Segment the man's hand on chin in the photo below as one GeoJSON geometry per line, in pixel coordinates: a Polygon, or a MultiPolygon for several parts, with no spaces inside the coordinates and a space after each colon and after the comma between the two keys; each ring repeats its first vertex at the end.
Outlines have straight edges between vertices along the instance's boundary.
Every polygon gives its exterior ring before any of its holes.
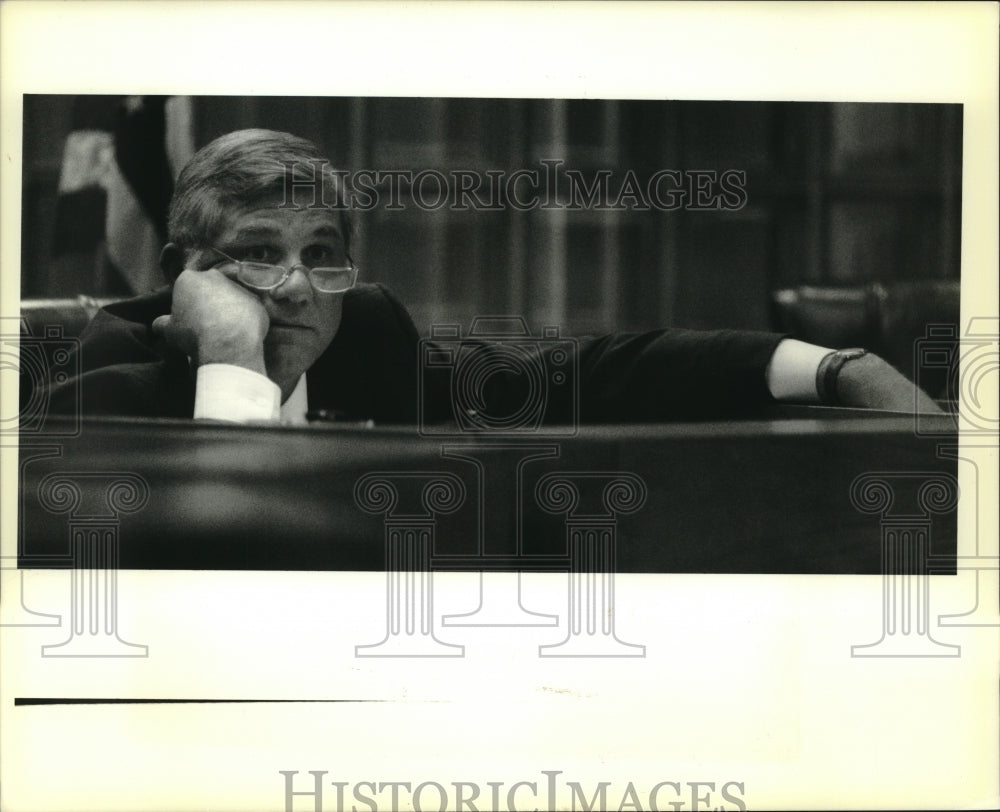
{"type": "Polygon", "coordinates": [[[269,318],[259,298],[217,269],[213,268],[204,271],[184,270],[173,285],[171,315],[157,317],[152,326],[155,333],[190,357],[196,367],[211,364],[225,364],[242,367],[266,376],[263,348],[263,342],[269,327],[269,318]]]}

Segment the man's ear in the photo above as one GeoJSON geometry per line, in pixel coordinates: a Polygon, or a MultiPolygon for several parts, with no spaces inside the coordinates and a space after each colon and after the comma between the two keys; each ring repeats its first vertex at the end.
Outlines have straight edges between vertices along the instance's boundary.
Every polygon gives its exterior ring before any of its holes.
{"type": "Polygon", "coordinates": [[[179,246],[174,243],[167,243],[164,247],[161,252],[159,261],[160,267],[168,281],[172,284],[184,269],[185,257],[185,252],[179,246]]]}

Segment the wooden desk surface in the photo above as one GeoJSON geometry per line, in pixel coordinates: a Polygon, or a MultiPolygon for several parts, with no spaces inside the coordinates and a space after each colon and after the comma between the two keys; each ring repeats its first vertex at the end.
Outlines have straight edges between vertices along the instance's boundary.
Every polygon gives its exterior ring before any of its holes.
{"type": "MultiPolygon", "coordinates": [[[[895,472],[896,512],[906,512],[920,485],[936,475],[956,476],[956,461],[937,457],[938,445],[958,442],[945,417],[938,437],[917,436],[911,416],[792,407],[773,420],[583,428],[575,437],[426,438],[409,429],[314,425],[307,428],[247,427],[179,421],[85,420],[79,436],[47,445],[41,438],[21,442],[20,564],[31,567],[71,566],[70,527],[119,521],[120,567],[130,569],[384,570],[387,527],[430,526],[434,569],[566,569],[568,524],[612,528],[619,572],[880,573],[883,515],[858,510],[851,501],[852,482],[868,472],[895,472]],[[538,489],[555,477],[574,482],[581,500],[572,514],[543,510],[538,489]],[[108,510],[108,482],[121,475],[149,490],[145,505],[134,512],[108,510]],[[365,478],[391,481],[400,500],[390,512],[365,511],[355,487],[365,478]],[[616,476],[638,486],[645,496],[637,510],[609,512],[600,490],[616,476]],[[427,514],[421,488],[441,476],[459,489],[457,506],[427,514]],[[41,492],[66,480],[76,483],[75,507],[41,492]]],[[[932,554],[940,561],[956,554],[956,521],[954,508],[929,516],[932,554]]]]}

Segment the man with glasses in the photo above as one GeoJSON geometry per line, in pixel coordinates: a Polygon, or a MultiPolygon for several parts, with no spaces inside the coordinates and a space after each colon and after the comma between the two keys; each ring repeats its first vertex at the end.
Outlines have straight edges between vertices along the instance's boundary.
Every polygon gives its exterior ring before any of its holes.
{"type": "Polygon", "coordinates": [[[295,191],[310,191],[285,182],[298,166],[323,172],[322,159],[312,145],[290,136],[251,131],[222,136],[196,155],[182,173],[172,202],[168,227],[171,241],[163,250],[160,263],[168,277],[174,280],[171,314],[158,317],[152,324],[154,333],[189,357],[197,371],[194,416],[236,420],[276,418],[284,402],[286,419],[297,421],[305,415],[307,398],[303,376],[329,346],[341,325],[344,294],[354,287],[358,273],[349,256],[350,223],[345,213],[343,193],[336,177],[320,175],[307,200],[297,201],[295,191]],[[325,191],[333,198],[322,200],[325,191]]]}
{"type": "MultiPolygon", "coordinates": [[[[386,423],[415,423],[420,397],[425,421],[453,417],[449,376],[422,369],[424,390],[418,394],[418,336],[406,309],[381,285],[357,284],[358,271],[350,256],[352,225],[342,180],[312,143],[287,133],[246,129],[220,137],[198,152],[180,174],[170,207],[168,237],[160,263],[173,288],[110,306],[97,315],[83,336],[80,379],[54,393],[52,411],[68,410],[76,403],[73,386],[80,386],[84,413],[302,423],[309,410],[386,423]]],[[[580,342],[580,417],[583,422],[649,421],[751,414],[774,399],[903,410],[938,411],[937,406],[883,360],[859,350],[836,352],[765,332],[665,330],[639,335],[612,335],[580,342]]],[[[523,396],[516,377],[499,372],[485,381],[484,404],[500,412],[523,396]]]]}
{"type": "MultiPolygon", "coordinates": [[[[352,226],[340,180],[312,143],[285,133],[249,129],[221,136],[196,154],[180,174],[170,206],[167,243],[161,255],[161,266],[173,288],[112,305],[97,315],[82,337],[80,388],[84,414],[211,418],[235,421],[274,420],[302,423],[309,407],[397,422],[411,417],[401,398],[415,411],[413,367],[406,349],[417,344],[416,331],[401,305],[378,285],[355,286],[358,272],[349,255],[352,226]]],[[[67,387],[55,392],[53,411],[71,409],[76,392],[67,387]]]]}

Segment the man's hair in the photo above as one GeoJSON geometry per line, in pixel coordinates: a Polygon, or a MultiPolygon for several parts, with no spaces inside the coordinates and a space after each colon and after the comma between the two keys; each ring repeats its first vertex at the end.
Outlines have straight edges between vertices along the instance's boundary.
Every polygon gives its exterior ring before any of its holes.
{"type": "Polygon", "coordinates": [[[220,136],[198,151],[184,167],[177,180],[168,215],[168,239],[184,250],[210,247],[225,227],[228,217],[267,198],[294,192],[288,203],[308,206],[315,201],[338,209],[346,249],[350,251],[350,242],[354,229],[343,181],[315,145],[306,139],[287,133],[262,129],[245,129],[220,136]]]}

